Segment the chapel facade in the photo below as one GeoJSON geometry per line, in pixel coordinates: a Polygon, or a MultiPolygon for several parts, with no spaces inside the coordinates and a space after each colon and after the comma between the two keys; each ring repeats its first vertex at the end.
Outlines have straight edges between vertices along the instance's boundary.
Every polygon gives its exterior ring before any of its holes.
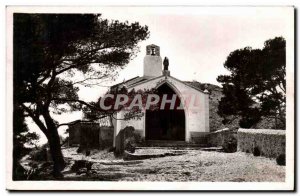
{"type": "Polygon", "coordinates": [[[136,77],[113,86],[111,88],[125,88],[130,92],[133,88],[136,92],[138,90],[151,89],[155,88],[160,95],[166,94],[169,99],[171,99],[173,95],[176,95],[175,109],[167,108],[155,110],[143,110],[143,116],[141,119],[121,120],[115,120],[118,119],[123,119],[126,111],[121,111],[117,113],[113,121],[114,133],[114,146],[116,146],[116,139],[121,130],[129,126],[134,127],[135,132],[141,136],[146,141],[180,141],[194,143],[201,143],[202,139],[209,133],[209,93],[194,86],[187,82],[182,81],[173,76],[172,75],[170,69],[176,69],[176,67],[172,67],[167,58],[165,58],[164,63],[160,54],[160,47],[152,44],[147,46],[143,64],[143,76],[138,76],[136,77]]]}

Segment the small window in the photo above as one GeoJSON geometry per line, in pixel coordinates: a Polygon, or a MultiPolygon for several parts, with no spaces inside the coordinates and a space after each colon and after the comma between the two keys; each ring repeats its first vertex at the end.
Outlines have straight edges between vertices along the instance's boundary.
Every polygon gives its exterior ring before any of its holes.
{"type": "Polygon", "coordinates": [[[151,55],[156,55],[156,51],[154,47],[152,48],[151,49],[151,55]]]}

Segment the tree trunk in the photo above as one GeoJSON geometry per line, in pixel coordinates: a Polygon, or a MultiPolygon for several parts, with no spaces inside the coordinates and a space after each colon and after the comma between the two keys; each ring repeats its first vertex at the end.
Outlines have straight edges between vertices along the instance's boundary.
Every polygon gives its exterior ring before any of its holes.
{"type": "Polygon", "coordinates": [[[54,177],[62,177],[61,172],[64,168],[65,166],[65,162],[63,158],[63,153],[62,155],[60,140],[57,127],[49,113],[48,107],[41,107],[42,109],[42,115],[45,121],[46,125],[38,118],[40,117],[35,116],[33,112],[23,104],[22,106],[32,119],[45,135],[47,137],[50,148],[50,151],[52,159],[54,164],[53,169],[53,173],[54,177]]]}
{"type": "Polygon", "coordinates": [[[277,114],[275,112],[275,128],[276,130],[278,126],[276,125],[278,124],[277,119],[277,114]]]}
{"type": "Polygon", "coordinates": [[[53,173],[54,177],[61,177],[61,172],[65,167],[65,163],[61,149],[60,139],[59,137],[58,130],[53,120],[48,111],[48,110],[42,113],[45,120],[47,127],[48,130],[46,135],[47,137],[50,148],[50,151],[54,165],[53,168],[53,173]]]}
{"type": "Polygon", "coordinates": [[[50,133],[48,137],[48,142],[50,147],[50,151],[54,166],[53,167],[53,173],[54,177],[61,177],[61,172],[65,167],[65,163],[61,149],[60,140],[57,129],[56,128],[53,130],[49,130],[50,133]]]}

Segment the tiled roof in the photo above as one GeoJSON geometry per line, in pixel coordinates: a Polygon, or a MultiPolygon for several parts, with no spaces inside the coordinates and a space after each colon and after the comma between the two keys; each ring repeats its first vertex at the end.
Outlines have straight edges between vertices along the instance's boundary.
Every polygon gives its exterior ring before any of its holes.
{"type": "Polygon", "coordinates": [[[111,87],[112,90],[115,88],[123,86],[127,86],[125,87],[133,85],[142,81],[148,80],[150,78],[144,77],[137,76],[137,77],[132,78],[128,80],[122,82],[114,85],[112,86],[111,87]]]}
{"type": "MultiPolygon", "coordinates": [[[[126,87],[138,85],[138,83],[143,83],[149,81],[147,80],[155,79],[162,76],[154,77],[155,78],[143,77],[138,76],[136,77],[135,77],[117,84],[112,86],[111,89],[113,89],[117,87],[120,87],[124,85],[126,87]]],[[[169,76],[170,77],[179,81],[201,92],[203,92],[208,86],[208,88],[212,87],[216,88],[221,89],[221,88],[215,85],[203,83],[201,83],[197,81],[183,81],[179,80],[176,78],[169,76]]]]}

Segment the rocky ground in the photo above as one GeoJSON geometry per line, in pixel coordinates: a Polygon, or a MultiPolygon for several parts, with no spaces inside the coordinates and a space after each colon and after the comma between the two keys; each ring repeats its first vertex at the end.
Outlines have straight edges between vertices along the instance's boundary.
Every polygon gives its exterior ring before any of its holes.
{"type": "Polygon", "coordinates": [[[68,162],[68,166],[64,171],[64,180],[96,180],[119,181],[200,181],[221,182],[225,181],[248,182],[256,182],[285,181],[285,166],[278,166],[275,160],[263,157],[254,157],[253,155],[240,152],[232,153],[226,153],[215,151],[205,151],[197,149],[191,149],[177,150],[165,148],[166,149],[141,149],[137,150],[136,155],[160,155],[159,157],[140,160],[135,160],[125,161],[119,158],[115,158],[112,152],[102,151],[93,151],[89,157],[76,153],[76,148],[67,148],[62,151],[68,162]],[[77,172],[72,171],[71,166],[77,160],[86,160],[93,163],[90,172],[77,172]]]}

